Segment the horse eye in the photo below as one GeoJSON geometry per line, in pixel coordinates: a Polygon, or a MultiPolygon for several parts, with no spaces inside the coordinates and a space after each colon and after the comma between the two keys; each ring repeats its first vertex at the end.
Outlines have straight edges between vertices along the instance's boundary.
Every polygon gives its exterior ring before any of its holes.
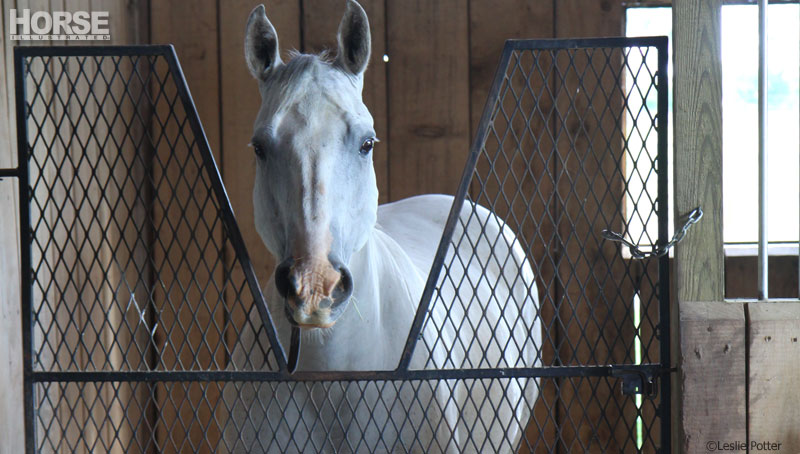
{"type": "Polygon", "coordinates": [[[365,140],[360,149],[360,153],[363,155],[367,155],[368,154],[372,151],[374,147],[375,139],[373,138],[372,138],[365,140]]]}
{"type": "Polygon", "coordinates": [[[263,159],[264,159],[265,155],[265,154],[264,150],[262,146],[258,144],[253,144],[252,147],[253,145],[254,152],[258,158],[263,159]]]}

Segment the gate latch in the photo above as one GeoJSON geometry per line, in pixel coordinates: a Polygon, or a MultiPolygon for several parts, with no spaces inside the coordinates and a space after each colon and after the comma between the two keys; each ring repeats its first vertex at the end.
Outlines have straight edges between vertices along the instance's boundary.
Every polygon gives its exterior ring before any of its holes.
{"type": "Polygon", "coordinates": [[[645,369],[634,369],[615,366],[611,366],[611,377],[622,378],[621,385],[622,394],[631,396],[639,394],[651,399],[653,399],[658,395],[657,375],[656,371],[645,369]]]}

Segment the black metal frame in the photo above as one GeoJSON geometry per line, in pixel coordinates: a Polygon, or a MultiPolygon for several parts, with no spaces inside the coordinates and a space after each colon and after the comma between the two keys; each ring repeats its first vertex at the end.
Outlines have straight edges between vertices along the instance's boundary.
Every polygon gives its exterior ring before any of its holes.
{"type": "MultiPolygon", "coordinates": [[[[659,258],[658,294],[660,317],[658,328],[661,362],[657,364],[576,366],[480,369],[410,370],[409,366],[458,220],[459,210],[465,200],[476,164],[487,137],[488,128],[512,52],[522,50],[568,49],[641,46],[655,48],[658,53],[658,111],[657,118],[658,140],[658,242],[665,245],[668,241],[667,164],[667,39],[663,37],[627,38],[535,40],[511,40],[506,43],[449,217],[398,367],[392,371],[346,372],[299,372],[292,374],[287,370],[286,353],[276,333],[219,173],[174,49],[170,46],[22,47],[14,48],[14,55],[18,156],[18,167],[11,169],[0,169],[0,177],[18,177],[20,199],[21,291],[24,379],[25,436],[27,452],[33,453],[35,448],[34,384],[46,382],[270,381],[325,381],[463,379],[534,377],[622,377],[627,381],[641,376],[639,391],[646,380],[666,376],[670,368],[669,276],[668,257],[659,258]],[[27,58],[42,56],[117,56],[121,55],[159,55],[167,60],[192,130],[197,140],[204,164],[211,174],[212,188],[221,205],[220,216],[243,268],[248,286],[254,297],[280,370],[270,372],[248,371],[33,371],[33,347],[31,237],[29,163],[26,87],[27,58]]],[[[661,435],[661,452],[670,452],[670,382],[665,378],[659,385],[660,403],[658,407],[661,435]]]]}

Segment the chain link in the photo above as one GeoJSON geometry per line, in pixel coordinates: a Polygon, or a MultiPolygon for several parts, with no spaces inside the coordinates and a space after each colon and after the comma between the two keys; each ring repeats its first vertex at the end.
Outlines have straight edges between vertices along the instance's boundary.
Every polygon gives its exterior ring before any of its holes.
{"type": "Polygon", "coordinates": [[[670,241],[664,245],[654,245],[649,252],[642,251],[640,248],[624,238],[621,234],[608,230],[602,230],[601,234],[604,239],[621,243],[628,247],[633,258],[640,259],[665,256],[669,251],[673,247],[685,237],[690,227],[695,224],[702,218],[703,214],[701,207],[697,207],[688,214],[681,228],[676,231],[670,241]]]}

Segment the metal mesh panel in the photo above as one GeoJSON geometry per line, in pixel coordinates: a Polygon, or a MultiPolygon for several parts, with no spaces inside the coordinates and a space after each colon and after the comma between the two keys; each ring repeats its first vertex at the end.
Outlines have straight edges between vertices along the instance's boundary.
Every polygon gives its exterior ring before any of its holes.
{"type": "Polygon", "coordinates": [[[603,242],[599,232],[608,227],[643,245],[666,241],[665,39],[612,40],[518,41],[507,43],[451,214],[397,371],[307,372],[290,373],[174,52],[170,47],[29,48],[16,50],[21,150],[22,220],[23,268],[30,264],[31,274],[23,273],[23,347],[27,354],[25,389],[26,444],[29,452],[281,452],[503,453],[654,452],[669,448],[669,384],[658,379],[668,368],[667,259],[633,260],[615,244],[603,242]]]}
{"type": "MultiPolygon", "coordinates": [[[[388,452],[430,453],[465,452],[510,452],[519,445],[519,452],[557,452],[574,453],[597,452],[654,452],[658,446],[656,408],[649,400],[638,410],[631,399],[621,404],[613,399],[597,397],[616,389],[614,381],[606,378],[571,378],[558,385],[563,394],[572,396],[563,401],[541,399],[537,402],[498,400],[494,414],[478,412],[483,402],[470,401],[463,411],[442,417],[449,409],[434,400],[396,399],[397,395],[427,395],[443,387],[451,393],[468,392],[476,386],[494,389],[500,394],[513,382],[521,386],[525,379],[317,382],[120,382],[41,383],[36,386],[36,406],[38,423],[37,452],[124,452],[130,454],[153,452],[270,452],[293,453],[318,452],[365,453],[388,452]],[[518,421],[512,414],[518,406],[534,413],[530,421],[518,421]],[[597,391],[596,395],[581,395],[575,391],[586,385],[597,391]],[[613,414],[616,418],[607,418],[598,423],[594,419],[597,414],[613,414]],[[637,417],[641,433],[645,434],[643,442],[637,443],[637,417]],[[293,391],[303,390],[303,398],[292,400],[293,391]],[[466,435],[466,441],[457,445],[454,437],[466,435]],[[256,395],[270,398],[257,401],[250,398],[256,395]],[[224,396],[219,400],[208,396],[224,396]]],[[[552,379],[547,379],[542,386],[557,387],[552,379]]]]}
{"type": "Polygon", "coordinates": [[[480,125],[485,138],[470,176],[465,205],[459,214],[422,332],[436,331],[437,335],[424,337],[428,368],[529,367],[533,364],[508,363],[506,357],[523,358],[526,350],[534,350],[544,366],[655,363],[660,361],[656,331],[659,322],[658,267],[630,259],[617,243],[604,242],[600,231],[607,228],[632,236],[635,243],[656,245],[658,241],[658,180],[656,110],[658,92],[656,49],[647,47],[601,47],[597,48],[512,50],[494,98],[490,98],[489,118],[480,125]],[[535,276],[535,283],[524,283],[524,276],[509,276],[501,271],[506,268],[517,269],[527,260],[535,276]],[[494,288],[519,286],[521,281],[528,292],[512,292],[505,301],[495,297],[494,288]],[[481,256],[480,243],[491,245],[489,258],[481,256]],[[479,295],[480,285],[491,289],[493,294],[479,295]],[[536,305],[526,318],[524,310],[508,310],[536,305]],[[498,218],[486,217],[480,207],[488,208],[498,218]],[[544,325],[544,340],[540,339],[539,323],[544,325]],[[506,252],[516,248],[517,257],[506,252]],[[641,345],[637,359],[635,344],[641,345]],[[493,321],[491,313],[502,314],[493,321]]]}
{"type": "Polygon", "coordinates": [[[29,57],[26,62],[26,120],[29,128],[30,214],[32,232],[34,369],[48,371],[276,369],[270,348],[264,337],[248,336],[253,345],[235,345],[244,330],[257,331],[264,328],[253,307],[254,298],[245,281],[239,256],[222,259],[232,251],[228,228],[219,214],[227,200],[220,200],[212,189],[212,170],[205,165],[173,74],[164,55],[142,56],[29,57]],[[235,347],[250,352],[242,365],[229,361],[235,347]]]}

